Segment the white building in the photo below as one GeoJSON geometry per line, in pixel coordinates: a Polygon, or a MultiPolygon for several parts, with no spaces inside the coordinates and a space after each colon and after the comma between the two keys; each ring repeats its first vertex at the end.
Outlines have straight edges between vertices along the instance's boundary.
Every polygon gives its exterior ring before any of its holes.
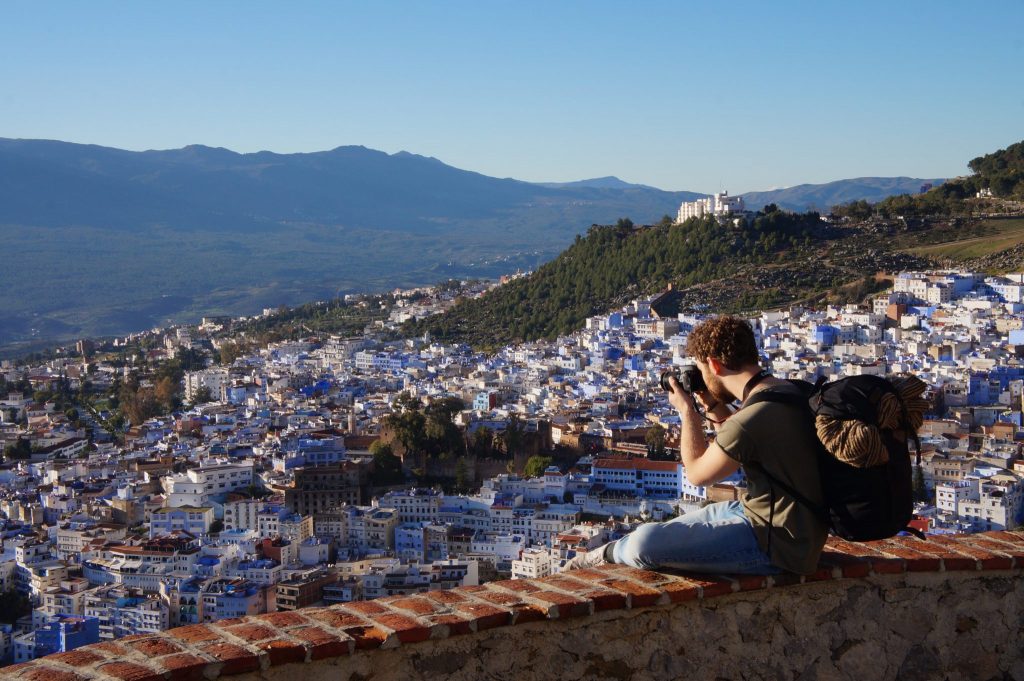
{"type": "Polygon", "coordinates": [[[534,579],[548,576],[552,574],[554,561],[549,550],[540,548],[530,548],[523,551],[520,559],[512,561],[512,579],[534,579]]]}
{"type": "Polygon", "coordinates": [[[745,206],[742,197],[729,197],[727,190],[708,197],[689,202],[682,202],[677,214],[677,223],[681,223],[690,218],[699,218],[707,215],[724,216],[745,211],[745,206]]]}
{"type": "Polygon", "coordinates": [[[226,401],[226,390],[230,382],[230,376],[228,370],[223,368],[211,368],[198,371],[185,373],[185,401],[193,402],[200,389],[207,388],[213,400],[226,401]]]}

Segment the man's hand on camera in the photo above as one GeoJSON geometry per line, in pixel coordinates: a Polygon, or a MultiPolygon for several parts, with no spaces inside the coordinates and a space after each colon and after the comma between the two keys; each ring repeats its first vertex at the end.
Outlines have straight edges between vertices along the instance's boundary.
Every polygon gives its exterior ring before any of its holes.
{"type": "Polygon", "coordinates": [[[686,416],[689,413],[697,413],[693,401],[689,393],[683,390],[676,378],[673,376],[669,378],[669,383],[672,389],[669,396],[669,401],[672,406],[675,407],[682,417],[686,416]]]}

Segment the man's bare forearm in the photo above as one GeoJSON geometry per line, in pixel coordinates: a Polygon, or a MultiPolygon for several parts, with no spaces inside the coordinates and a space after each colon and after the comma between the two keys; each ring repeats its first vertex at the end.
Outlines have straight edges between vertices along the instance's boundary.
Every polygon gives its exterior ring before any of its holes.
{"type": "Polygon", "coordinates": [[[681,461],[685,467],[690,466],[703,455],[707,448],[707,440],[703,428],[703,421],[698,413],[694,409],[687,412],[680,412],[681,422],[680,447],[681,461]]]}

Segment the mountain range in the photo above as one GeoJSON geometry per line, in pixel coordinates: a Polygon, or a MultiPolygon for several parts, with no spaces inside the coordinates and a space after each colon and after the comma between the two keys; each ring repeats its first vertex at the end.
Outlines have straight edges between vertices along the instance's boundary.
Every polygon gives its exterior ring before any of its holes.
{"type": "MultiPolygon", "coordinates": [[[[403,152],[390,154],[353,145],[315,153],[278,154],[266,151],[246,154],[198,145],[171,150],[138,152],[55,141],[0,139],[0,237],[5,255],[0,273],[0,345],[36,340],[120,334],[172,321],[193,320],[204,314],[253,314],[262,308],[332,297],[344,292],[429,284],[451,277],[489,277],[520,269],[531,269],[555,256],[593,223],[608,224],[623,216],[647,224],[676,213],[679,203],[705,194],[686,191],[670,192],[609,177],[565,183],[535,183],[495,178],[449,166],[436,159],[403,152]]],[[[894,193],[916,193],[927,180],[908,178],[864,178],[744,195],[751,209],[770,203],[797,210],[861,198],[875,200],[894,193]]]]}

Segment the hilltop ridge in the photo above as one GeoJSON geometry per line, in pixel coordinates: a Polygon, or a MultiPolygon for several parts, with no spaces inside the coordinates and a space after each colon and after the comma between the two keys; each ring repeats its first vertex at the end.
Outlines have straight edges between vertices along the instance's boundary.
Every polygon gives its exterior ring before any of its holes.
{"type": "Polygon", "coordinates": [[[608,177],[551,185],[496,178],[450,166],[440,160],[403,151],[391,154],[361,146],[338,146],[331,150],[291,154],[263,151],[245,153],[199,144],[168,150],[133,151],[48,140],[0,139],[0,236],[5,242],[5,267],[0,269],[0,344],[119,334],[170,323],[193,321],[207,314],[251,315],[265,308],[330,298],[342,293],[431,284],[449,278],[484,278],[537,267],[559,254],[588,224],[606,224],[626,214],[639,223],[652,224],[703,193],[665,191],[608,177]]]}

